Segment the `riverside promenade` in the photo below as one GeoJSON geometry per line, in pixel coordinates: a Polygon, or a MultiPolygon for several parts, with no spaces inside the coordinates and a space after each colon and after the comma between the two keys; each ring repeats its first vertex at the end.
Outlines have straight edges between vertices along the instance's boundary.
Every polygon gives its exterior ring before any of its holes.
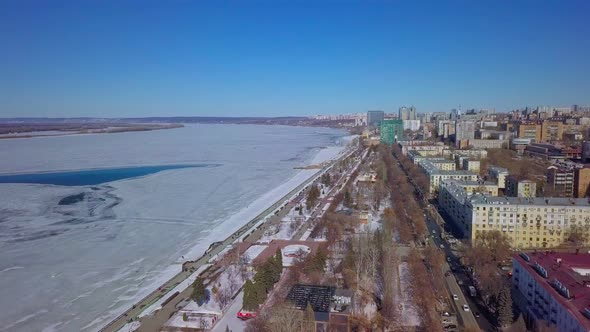
{"type": "Polygon", "coordinates": [[[137,320],[140,315],[143,311],[163,297],[171,297],[170,291],[200,268],[208,263],[210,259],[224,250],[229,246],[252,233],[263,226],[269,220],[273,218],[266,218],[271,216],[276,212],[303,193],[307,186],[315,181],[323,174],[336,164],[354,153],[357,149],[348,147],[343,153],[341,157],[332,161],[288,193],[282,197],[269,207],[235,232],[222,241],[214,243],[205,254],[195,261],[189,261],[184,263],[181,271],[158,288],[146,296],[102,328],[99,332],[113,332],[118,331],[129,322],[137,320]]]}

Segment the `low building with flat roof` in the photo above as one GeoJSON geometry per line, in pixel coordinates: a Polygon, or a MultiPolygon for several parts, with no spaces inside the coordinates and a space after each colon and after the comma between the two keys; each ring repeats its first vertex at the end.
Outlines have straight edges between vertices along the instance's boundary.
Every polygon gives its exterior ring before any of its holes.
{"type": "Polygon", "coordinates": [[[590,331],[590,254],[582,253],[559,253],[546,251],[533,253],[521,253],[513,256],[513,272],[512,283],[515,289],[520,293],[522,301],[517,302],[527,317],[534,322],[546,322],[554,326],[558,331],[585,332],[590,331]]]}
{"type": "Polygon", "coordinates": [[[444,180],[448,179],[463,180],[467,180],[474,181],[478,180],[478,175],[472,172],[463,170],[441,170],[436,164],[432,162],[428,159],[425,159],[418,162],[418,164],[423,170],[426,174],[429,182],[429,193],[432,194],[437,193],[439,184],[444,180]]]}

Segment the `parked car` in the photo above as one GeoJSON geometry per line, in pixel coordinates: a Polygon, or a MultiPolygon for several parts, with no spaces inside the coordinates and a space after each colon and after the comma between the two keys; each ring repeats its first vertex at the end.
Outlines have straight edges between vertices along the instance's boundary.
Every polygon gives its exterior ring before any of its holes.
{"type": "Polygon", "coordinates": [[[447,256],[446,258],[447,262],[451,262],[451,257],[447,256]]]}
{"type": "Polygon", "coordinates": [[[452,294],[453,300],[459,300],[459,298],[457,294],[453,294],[453,296],[452,294]]]}
{"type": "Polygon", "coordinates": [[[254,312],[242,310],[240,310],[237,314],[237,318],[241,319],[242,320],[247,320],[253,318],[255,318],[257,314],[254,312]]]}
{"type": "Polygon", "coordinates": [[[474,314],[476,318],[479,318],[480,317],[480,313],[479,312],[475,312],[475,314],[474,314]]]}
{"type": "Polygon", "coordinates": [[[462,308],[463,308],[464,311],[470,311],[470,310],[467,304],[463,304],[462,308]]]}

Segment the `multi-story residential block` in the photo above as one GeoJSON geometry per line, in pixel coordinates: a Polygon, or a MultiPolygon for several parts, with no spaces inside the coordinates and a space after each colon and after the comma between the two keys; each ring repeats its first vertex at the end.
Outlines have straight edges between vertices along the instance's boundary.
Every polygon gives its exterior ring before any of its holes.
{"type": "Polygon", "coordinates": [[[476,121],[459,120],[461,121],[456,121],[455,126],[455,146],[460,147],[469,143],[464,143],[464,141],[468,141],[475,139],[476,121]]]}
{"type": "Polygon", "coordinates": [[[467,141],[467,145],[473,148],[480,149],[498,149],[503,148],[508,146],[508,142],[510,142],[506,139],[473,139],[467,141]]]}
{"type": "Polygon", "coordinates": [[[436,124],[437,124],[436,131],[437,129],[437,134],[438,136],[442,136],[444,138],[448,138],[453,135],[455,134],[455,121],[453,120],[438,120],[436,124]]]}
{"type": "Polygon", "coordinates": [[[499,188],[504,189],[506,188],[506,180],[509,174],[508,169],[500,167],[492,166],[491,165],[488,169],[488,174],[490,178],[491,179],[497,183],[499,188]]]}
{"type": "Polygon", "coordinates": [[[416,114],[416,110],[414,106],[406,107],[407,106],[403,106],[399,108],[398,113],[398,118],[401,120],[415,120],[417,119],[416,114]]]}
{"type": "Polygon", "coordinates": [[[407,155],[409,151],[413,150],[418,151],[422,154],[426,153],[430,151],[435,151],[437,156],[443,156],[443,151],[449,149],[441,142],[434,143],[429,141],[422,141],[416,140],[414,141],[398,141],[398,145],[401,146],[402,154],[407,155]]]}
{"type": "Polygon", "coordinates": [[[590,193],[590,168],[579,168],[575,170],[574,179],[574,196],[579,198],[583,198],[587,197],[590,193]]]}
{"type": "Polygon", "coordinates": [[[466,158],[462,160],[462,169],[465,170],[470,171],[475,173],[479,173],[480,172],[481,162],[478,160],[471,160],[466,158]]]}
{"type": "Polygon", "coordinates": [[[518,179],[515,175],[509,175],[506,180],[506,188],[505,192],[506,196],[515,197],[536,197],[536,182],[529,180],[518,179]]]}
{"type": "MultiPolygon", "coordinates": [[[[472,240],[484,232],[496,230],[505,234],[514,248],[550,248],[559,246],[565,241],[572,225],[586,225],[586,221],[590,222],[590,204],[587,199],[564,198],[550,198],[494,197],[480,193],[469,194],[461,187],[452,182],[445,181],[441,183],[438,192],[439,205],[451,219],[462,231],[464,236],[472,240]]],[[[587,233],[589,229],[584,226],[583,230],[587,233]]]]}
{"type": "Polygon", "coordinates": [[[478,181],[478,175],[472,172],[461,170],[442,170],[435,164],[431,162],[427,159],[422,160],[418,161],[418,165],[423,169],[427,176],[429,183],[429,193],[434,194],[438,191],[438,187],[440,183],[444,180],[451,179],[459,180],[478,181]]]}
{"type": "Polygon", "coordinates": [[[419,130],[420,126],[420,120],[403,120],[403,126],[404,130],[408,130],[415,131],[419,130]]]}
{"type": "Polygon", "coordinates": [[[590,254],[582,253],[562,253],[542,251],[538,252],[524,252],[514,255],[512,260],[513,266],[512,284],[520,296],[516,296],[516,302],[529,321],[539,325],[549,323],[556,331],[579,332],[586,332],[590,330],[590,254]]]}
{"type": "Polygon", "coordinates": [[[528,139],[532,140],[538,143],[541,139],[542,126],[540,124],[534,123],[519,123],[518,126],[518,138],[528,139]]]}
{"type": "Polygon", "coordinates": [[[546,176],[547,178],[547,183],[545,189],[545,196],[562,197],[574,197],[574,177],[575,173],[573,169],[560,168],[555,166],[551,166],[547,168],[546,176]]]}
{"type": "Polygon", "coordinates": [[[547,120],[543,121],[542,125],[541,134],[541,141],[558,141],[562,140],[563,136],[563,121],[555,119],[557,120],[547,120]]]}

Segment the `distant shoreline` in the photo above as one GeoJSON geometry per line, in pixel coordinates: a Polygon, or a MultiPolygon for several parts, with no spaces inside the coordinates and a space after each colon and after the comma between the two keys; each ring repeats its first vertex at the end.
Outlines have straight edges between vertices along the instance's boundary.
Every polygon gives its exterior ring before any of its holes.
{"type": "Polygon", "coordinates": [[[84,124],[68,124],[64,123],[60,124],[13,123],[0,126],[0,139],[18,139],[25,138],[48,137],[77,135],[102,134],[158,130],[180,128],[185,126],[179,123],[167,124],[134,124],[112,123],[96,124],[98,123],[84,124]]]}

